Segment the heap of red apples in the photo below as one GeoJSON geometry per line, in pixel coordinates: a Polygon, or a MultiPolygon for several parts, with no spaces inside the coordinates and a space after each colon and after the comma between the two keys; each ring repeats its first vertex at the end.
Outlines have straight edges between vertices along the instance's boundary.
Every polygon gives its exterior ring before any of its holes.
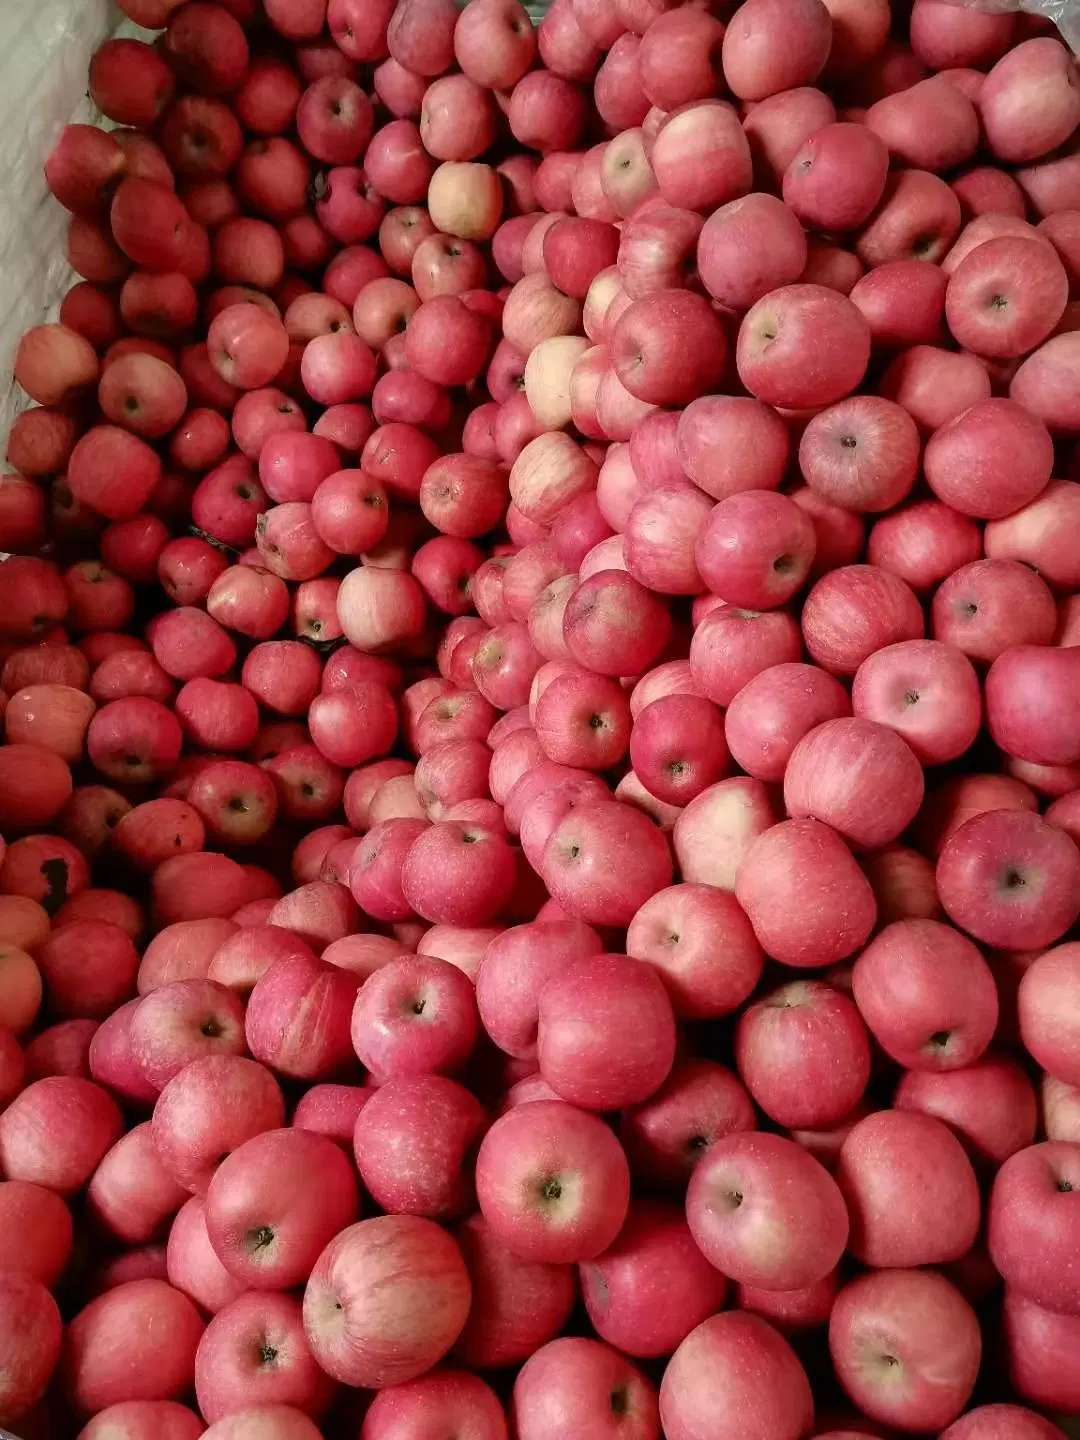
{"type": "Polygon", "coordinates": [[[29,1440],[896,1440],[1061,1440],[1080,1412],[1080,86],[1072,55],[1047,20],[935,0],[555,0],[537,28],[514,0],[120,0],[157,38],[108,40],[91,61],[88,89],[107,127],[68,126],[45,163],[79,281],[13,358],[28,403],[10,431],[0,503],[0,1425],[29,1440]]]}

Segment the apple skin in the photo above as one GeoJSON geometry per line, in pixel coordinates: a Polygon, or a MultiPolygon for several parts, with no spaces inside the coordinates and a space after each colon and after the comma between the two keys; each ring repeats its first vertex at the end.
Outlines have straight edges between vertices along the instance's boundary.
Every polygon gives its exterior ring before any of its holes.
{"type": "Polygon", "coordinates": [[[1063,1440],[1064,1432],[1045,1418],[1024,1407],[1008,1404],[992,1404],[974,1408],[942,1432],[941,1440],[1063,1440]]]}
{"type": "Polygon", "coordinates": [[[392,1213],[412,1213],[440,1220],[468,1210],[474,1192],[469,1161],[489,1123],[483,1105],[463,1086],[441,1075],[422,1075],[389,1080],[374,1091],[357,1118],[352,1138],[357,1167],[366,1190],[383,1210],[392,1213]]]}
{"type": "Polygon", "coordinates": [[[773,1327],[756,1316],[733,1310],[707,1319],[686,1337],[669,1361],[660,1386],[660,1417],[667,1440],[797,1440],[808,1432],[813,1422],[813,1399],[808,1378],[795,1352],[773,1327]]]}
{"type": "Polygon", "coordinates": [[[761,1109],[776,1123],[790,1129],[819,1129],[842,1121],[862,1098],[871,1074],[871,1054],[867,1030],[854,1003],[837,989],[817,980],[796,981],[764,995],[741,1013],[736,1031],[735,1054],[740,1077],[761,1109]]]}
{"type": "Polygon", "coordinates": [[[675,1057],[676,1025],[668,993],[652,965],[629,956],[599,955],[573,961],[565,970],[549,979],[539,996],[537,1052],[541,1076],[564,1099],[585,1109],[609,1111],[646,1100],[669,1075],[675,1057]]]}
{"type": "Polygon", "coordinates": [[[797,1143],[778,1135],[754,1132],[729,1136],[714,1143],[693,1174],[687,1194],[686,1213],[691,1232],[702,1253],[722,1272],[740,1284],[790,1291],[814,1284],[835,1268],[848,1242],[848,1218],[843,1198],[830,1174],[797,1143]]]}
{"type": "Polygon", "coordinates": [[[869,882],[835,830],[815,819],[794,819],[778,823],[758,837],[743,860],[736,879],[735,896],[748,915],[762,949],[781,963],[800,968],[816,968],[845,958],[865,943],[875,922],[877,907],[869,882]],[[844,894],[843,910],[823,898],[830,894],[844,894]]]}
{"type": "Polygon", "coordinates": [[[460,1250],[452,1238],[433,1222],[419,1217],[398,1215],[362,1221],[341,1231],[319,1257],[307,1283],[303,1301],[304,1329],[319,1366],[344,1384],[376,1388],[417,1378],[446,1354],[464,1326],[470,1306],[471,1284],[460,1250]]]}
{"type": "Polygon", "coordinates": [[[1008,1286],[1045,1308],[1073,1315],[1080,1314],[1080,1288],[1072,1267],[1062,1264],[1062,1257],[1075,1249],[1080,1210],[1074,1196],[1080,1189],[1080,1146],[1063,1142],[1043,1142],[1019,1151],[1003,1163],[995,1178],[987,1210],[987,1237],[991,1258],[1008,1286]]]}
{"type": "Polygon", "coordinates": [[[494,1123],[481,1144],[476,1163],[476,1187],[480,1211],[496,1238],[522,1260],[575,1264],[592,1258],[610,1246],[625,1219],[629,1200],[629,1167],[620,1143],[599,1118],[559,1101],[539,1101],[513,1108],[494,1123]]]}
{"type": "Polygon", "coordinates": [[[909,1431],[936,1431],[949,1425],[961,1413],[973,1390],[983,1348],[977,1317],[958,1291],[934,1271],[896,1269],[876,1271],[858,1277],[840,1291],[830,1317],[829,1344],[835,1371],[848,1396],[871,1421],[909,1431]]]}
{"type": "Polygon", "coordinates": [[[506,1418],[501,1404],[493,1389],[478,1377],[460,1370],[441,1369],[411,1382],[390,1387],[375,1396],[364,1418],[359,1440],[420,1440],[440,1426],[449,1426],[456,1433],[469,1436],[471,1440],[505,1440],[508,1434],[506,1418]]]}
{"type": "Polygon", "coordinates": [[[571,1265],[525,1260],[511,1252],[497,1236],[478,1211],[453,1230],[471,1277],[473,1304],[465,1325],[453,1347],[452,1356],[472,1370],[485,1370],[520,1364],[560,1332],[576,1300],[576,1273],[571,1265]]]}
{"type": "Polygon", "coordinates": [[[1080,1335],[1080,1317],[1047,1310],[1017,1291],[1007,1288],[1003,1305],[1002,1324],[1009,1380],[1018,1397],[1041,1409],[1059,1410],[1074,1415],[1080,1407],[1080,1383],[1073,1360],[1080,1335]]]}
{"type": "Polygon", "coordinates": [[[221,1309],[208,1323],[195,1358],[195,1390],[201,1414],[210,1422],[261,1404],[286,1404],[317,1417],[327,1409],[336,1391],[333,1381],[317,1365],[305,1340],[300,1300],[293,1295],[249,1290],[221,1309]]]}
{"type": "Polygon", "coordinates": [[[1080,971],[1080,944],[1072,943],[1058,946],[1039,956],[1023,975],[1018,995],[1020,1033],[1026,1050],[1054,1078],[1070,1086],[1080,1086],[1080,1033],[1071,1004],[1080,971]]]}
{"type": "Polygon", "coordinates": [[[875,849],[898,838],[916,816],[924,796],[924,777],[918,758],[900,735],[886,726],[856,716],[826,721],[806,734],[793,749],[784,777],[784,798],[788,814],[794,818],[811,816],[832,826],[848,842],[859,848],[875,849]]]}
{"type": "Polygon", "coordinates": [[[978,941],[1005,950],[1035,950],[1051,945],[1066,933],[1080,914],[1080,851],[1068,835],[1025,810],[996,810],[974,816],[950,835],[939,856],[936,878],[941,901],[951,920],[978,941]]]}
{"type": "Polygon", "coordinates": [[[744,912],[731,894],[711,885],[688,883],[668,887],[650,898],[637,912],[627,928],[626,953],[650,964],[658,973],[667,990],[675,1015],[684,1019],[715,1018],[737,1010],[757,986],[764,966],[764,955],[744,912]]]}
{"type": "Polygon", "coordinates": [[[694,1327],[723,1307],[728,1282],[698,1250],[680,1208],[648,1199],[632,1203],[627,1219],[614,1244],[606,1252],[579,1267],[583,1298],[595,1331],[602,1340],[627,1354],[643,1358],[670,1355],[694,1327]]]}
{"type": "Polygon", "coordinates": [[[912,1110],[931,1115],[950,1125],[965,1145],[974,1164],[983,1170],[1000,1166],[1010,1156],[1034,1144],[1038,1115],[1038,1103],[1033,1085],[1021,1067],[1012,1060],[988,1054],[969,1066],[945,1072],[908,1071],[901,1079],[893,1098],[894,1108],[912,1110]]]}
{"type": "Polygon", "coordinates": [[[129,1401],[110,1406],[96,1415],[79,1433],[79,1440],[196,1440],[205,1433],[201,1418],[185,1405],[170,1401],[129,1401]]]}
{"type": "Polygon", "coordinates": [[[43,1397],[61,1352],[62,1322],[55,1300],[40,1282],[29,1275],[13,1272],[0,1275],[0,1353],[3,1363],[0,1372],[0,1422],[14,1424],[43,1397]]]}
{"type": "Polygon", "coordinates": [[[531,1356],[515,1378],[511,1406],[512,1423],[517,1440],[557,1440],[573,1425],[575,1434],[595,1440],[624,1436],[636,1440],[659,1440],[660,1432],[656,1392],[644,1375],[613,1348],[592,1338],[562,1337],[547,1344],[531,1356]]]}
{"type": "Polygon", "coordinates": [[[347,1159],[332,1141],[301,1128],[270,1130],[249,1139],[218,1165],[206,1195],[206,1225],[211,1244],[227,1271],[254,1289],[285,1290],[304,1282],[321,1251],[334,1235],[358,1218],[359,1202],[355,1177],[347,1159]]]}
{"type": "Polygon", "coordinates": [[[984,1053],[996,1030],[999,1016],[998,992],[991,971],[976,946],[953,927],[930,919],[908,918],[886,926],[857,958],[852,975],[852,990],[858,1010],[878,1042],[892,1059],[912,1070],[953,1070],[972,1064],[984,1053]]]}
{"type": "Polygon", "coordinates": [[[947,1125],[929,1115],[899,1110],[877,1111],[856,1122],[842,1145],[836,1175],[851,1218],[850,1252],[868,1266],[898,1268],[955,1261],[970,1251],[979,1230],[980,1196],[975,1172],[959,1140],[947,1125]]]}
{"type": "Polygon", "coordinates": [[[62,1366],[66,1390],[77,1411],[91,1415],[115,1403],[127,1400],[175,1400],[190,1390],[193,1381],[196,1350],[204,1332],[204,1323],[189,1298],[161,1280],[145,1279],[121,1284],[92,1301],[76,1315],[67,1328],[62,1366]]]}

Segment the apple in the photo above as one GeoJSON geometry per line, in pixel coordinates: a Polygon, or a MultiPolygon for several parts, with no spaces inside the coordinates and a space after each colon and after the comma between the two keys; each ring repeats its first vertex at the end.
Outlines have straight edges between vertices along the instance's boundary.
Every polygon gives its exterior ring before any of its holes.
{"type": "Polygon", "coordinates": [[[1063,1409],[1067,1412],[1075,1412],[1077,1401],[1077,1385],[1069,1360],[1078,1330],[1077,1317],[1047,1310],[1017,1291],[1007,1290],[1003,1307],[1003,1326],[1007,1372],[1012,1386],[1019,1397],[1041,1408],[1063,1409]]]}
{"type": "Polygon", "coordinates": [[[877,907],[871,887],[838,833],[816,819],[790,819],[765,830],[751,846],[738,870],[734,894],[748,916],[763,950],[782,963],[801,968],[816,968],[845,958],[864,945],[875,923],[877,907]],[[843,910],[822,907],[811,898],[833,890],[846,896],[843,910]]]}
{"type": "Polygon", "coordinates": [[[813,1401],[808,1378],[793,1349],[774,1328],[759,1317],[738,1311],[729,1311],[706,1319],[683,1340],[667,1364],[660,1387],[660,1416],[664,1434],[671,1440],[705,1440],[706,1436],[721,1440],[796,1440],[810,1429],[813,1418],[813,1401]]]}
{"type": "Polygon", "coordinates": [[[206,1313],[215,1314],[243,1294],[248,1288],[225,1269],[212,1246],[207,1232],[204,1200],[197,1196],[190,1196],[171,1222],[166,1249],[166,1277],[173,1286],[187,1295],[206,1313]]]}
{"type": "Polygon", "coordinates": [[[53,1076],[37,1080],[20,1092],[0,1115],[0,1165],[7,1179],[37,1184],[63,1195],[73,1194],[85,1184],[122,1133],[122,1117],[113,1099],[103,1088],[78,1076],[53,1076]]]}
{"type": "Polygon", "coordinates": [[[981,1358],[981,1337],[977,1317],[957,1290],[934,1271],[888,1269],[861,1275],[840,1290],[829,1321],[829,1346],[835,1371],[849,1397],[871,1421],[930,1432],[950,1425],[964,1409],[973,1390],[981,1358]]]}
{"type": "Polygon", "coordinates": [[[635,1357],[669,1355],[693,1328],[722,1306],[728,1286],[725,1280],[697,1249],[682,1213],[674,1206],[652,1201],[635,1201],[615,1243],[601,1255],[579,1267],[584,1302],[597,1335],[606,1342],[635,1357]],[[659,1289],[669,1297],[663,1307],[657,1304],[659,1289]]]}
{"type": "Polygon", "coordinates": [[[739,1075],[757,1104],[773,1121],[789,1129],[820,1129],[841,1122],[861,1100],[870,1078],[871,1055],[866,1027],[852,1001],[838,990],[819,980],[795,981],[769,993],[742,1012],[736,1029],[735,1052],[739,1075]]]}
{"type": "Polygon", "coordinates": [[[699,531],[695,553],[698,570],[709,589],[730,605],[753,610],[767,610],[783,605],[801,588],[809,572],[816,549],[816,535],[810,519],[792,500],[771,490],[747,490],[725,498],[715,506],[699,531]]]}
{"type": "Polygon", "coordinates": [[[206,1193],[206,1226],[210,1242],[226,1270],[255,1289],[289,1289],[305,1280],[322,1249],[336,1233],[357,1218],[358,1209],[357,1187],[351,1168],[334,1142],[304,1129],[269,1130],[240,1145],[218,1167],[206,1193]],[[315,1179],[319,1203],[297,1202],[315,1179]]]}
{"type": "Polygon", "coordinates": [[[942,903],[949,917],[976,939],[1003,949],[1036,950],[1055,943],[1074,923],[1080,911],[1080,852],[1068,835],[1027,811],[997,810],[977,815],[956,829],[946,841],[938,861],[937,881],[942,903]]]}
{"type": "Polygon", "coordinates": [[[201,1339],[195,1359],[195,1390],[201,1415],[212,1423],[230,1414],[243,1413],[254,1401],[264,1404],[287,1404],[310,1414],[319,1415],[328,1407],[336,1387],[316,1364],[304,1336],[300,1301],[289,1294],[264,1294],[252,1289],[223,1307],[211,1319],[201,1339]]]}
{"type": "Polygon", "coordinates": [[[540,995],[546,982],[576,960],[600,953],[602,943],[594,930],[580,921],[567,920],[551,922],[535,922],[505,930],[486,947],[476,979],[476,1001],[485,1031],[504,1052],[523,1059],[535,1057],[540,995]]]}
{"type": "Polygon", "coordinates": [[[151,1241],[187,1198],[187,1191],[175,1181],[157,1156],[149,1123],[142,1123],[123,1135],[102,1159],[90,1181],[87,1194],[89,1212],[106,1231],[129,1247],[151,1241]]]}
{"type": "Polygon", "coordinates": [[[1077,1047],[1077,1036],[1068,1001],[1080,956],[1080,947],[1074,944],[1058,945],[1036,958],[1022,977],[1018,994],[1018,1011],[1021,1037],[1026,1050],[1052,1076],[1066,1085],[1080,1085],[1080,1052],[1077,1047]]]}
{"type": "MultiPolygon", "coordinates": [[[[1030,646],[1046,645],[1053,636],[1057,618],[1050,589],[1036,573],[1016,559],[991,558],[973,560],[946,577],[934,597],[932,607],[932,627],[935,638],[953,644],[973,661],[993,662],[1008,651],[1020,652],[1030,646]]],[[[1017,652],[1001,669],[1023,668],[1023,661],[1017,652]]]]}
{"type": "Polygon", "coordinates": [[[626,925],[643,902],[672,881],[672,861],[667,841],[651,820],[640,812],[616,801],[587,802],[566,815],[554,828],[543,851],[542,875],[552,896],[572,917],[594,925],[626,925]]]}
{"type": "Polygon", "coordinates": [[[416,1379],[446,1354],[464,1326],[470,1307],[471,1285],[462,1254],[452,1237],[430,1220],[405,1214],[364,1220],[341,1231],[321,1254],[308,1280],[303,1299],[304,1330],[318,1365],[343,1383],[377,1388],[416,1379]]]}
{"type": "Polygon", "coordinates": [[[212,1440],[316,1440],[321,1432],[314,1422],[302,1412],[292,1407],[271,1405],[263,1407],[256,1407],[226,1416],[209,1427],[204,1433],[210,1435],[212,1440]]]}
{"type": "Polygon", "coordinates": [[[746,1132],[717,1139],[695,1169],[687,1192],[686,1215],[695,1242],[712,1265],[738,1283],[770,1289],[789,1290],[815,1284],[834,1268],[847,1245],[848,1218],[843,1197],[831,1176],[804,1148],[782,1136],[746,1132]]]}
{"type": "Polygon", "coordinates": [[[204,1195],[221,1158],[255,1135],[282,1126],[285,1106],[279,1087],[268,1069],[242,1056],[224,1055],[195,1059],[167,1083],[156,1101],[151,1122],[154,1142],[164,1166],[190,1192],[204,1195]]]}
{"type": "Polygon", "coordinates": [[[381,1081],[417,1075],[454,1073],[466,1063],[475,1045],[479,1028],[474,988],[466,976],[452,964],[433,956],[402,955],[368,976],[357,994],[351,1020],[352,1046],[368,1070],[381,1081]]]}
{"type": "Polygon", "coordinates": [[[852,974],[852,990],[859,1012],[883,1049],[893,1059],[913,1071],[951,1071],[967,1067],[980,1058],[996,1031],[999,1016],[998,993],[991,970],[974,944],[956,930],[933,919],[907,918],[886,926],[857,958],[852,974]]]}
{"type": "Polygon", "coordinates": [[[172,1400],[185,1395],[192,1386],[197,1348],[204,1332],[204,1323],[191,1300],[161,1279],[141,1279],[122,1284],[93,1300],[75,1315],[66,1330],[62,1370],[66,1391],[77,1413],[91,1415],[115,1403],[136,1400],[172,1400]]]}
{"type": "Polygon", "coordinates": [[[110,1435],[116,1440],[152,1440],[155,1436],[162,1440],[195,1440],[205,1432],[201,1420],[189,1407],[173,1401],[136,1401],[119,1402],[108,1407],[90,1420],[80,1433],[81,1440],[109,1440],[110,1435]]]}
{"type": "Polygon", "coordinates": [[[655,1389],[642,1373],[612,1347],[590,1338],[561,1337],[540,1348],[526,1362],[515,1379],[510,1409],[515,1435],[522,1440],[553,1440],[562,1430],[569,1416],[596,1437],[623,1435],[639,1440],[656,1440],[660,1433],[655,1389]]]}
{"type": "Polygon", "coordinates": [[[675,1056],[675,1024],[671,1004],[662,981],[651,966],[630,956],[600,955],[576,959],[549,979],[539,994],[537,1054],[541,1076],[560,1097],[583,1108],[606,1111],[641,1102],[653,1094],[669,1073],[675,1056]]]}
{"type": "Polygon", "coordinates": [[[476,1370],[520,1363],[559,1332],[572,1308],[576,1291],[574,1272],[569,1265],[525,1260],[514,1254],[498,1239],[479,1212],[457,1226],[453,1232],[466,1262],[472,1284],[473,1302],[469,1317],[452,1350],[453,1357],[476,1370]]]}
{"type": "Polygon", "coordinates": [[[873,1113],[856,1122],[842,1145],[836,1175],[851,1217],[850,1251],[865,1265],[898,1269],[957,1260],[968,1252],[976,1239],[980,1217],[980,1196],[974,1170],[959,1140],[947,1125],[929,1115],[912,1111],[890,1110],[873,1113]]]}
{"type": "Polygon", "coordinates": [[[732,895],[710,885],[690,882],[668,887],[646,900],[628,924],[626,943],[627,953],[655,967],[668,992],[675,1014],[683,1018],[714,1018],[735,1011],[755,988],[763,970],[764,956],[747,918],[732,895]]]}
{"type": "Polygon", "coordinates": [[[977,1164],[999,1166],[1014,1153],[1033,1145],[1038,1107],[1032,1083],[1016,1062],[990,1055],[960,1069],[948,1072],[910,1071],[903,1076],[894,1096],[894,1108],[916,1110],[952,1124],[977,1164]]]}
{"type": "MultiPolygon", "coordinates": [[[[305,1080],[330,1079],[351,1068],[353,1053],[350,1038],[350,1020],[357,989],[356,979],[335,967],[301,954],[276,959],[252,989],[244,1020],[245,1039],[252,1054],[281,1074],[305,1080]]],[[[299,924],[286,927],[303,930],[299,924]]],[[[344,897],[353,905],[347,891],[344,897]]]]}
{"type": "Polygon", "coordinates": [[[482,1141],[476,1164],[476,1188],[480,1210],[494,1237],[522,1260],[572,1264],[593,1258],[607,1248],[623,1225],[629,1201],[629,1172],[622,1148],[602,1120],[561,1101],[539,1101],[512,1109],[495,1122],[482,1141]]]}
{"type": "Polygon", "coordinates": [[[976,1436],[992,1440],[1058,1440],[1062,1432],[1048,1420],[1023,1407],[1010,1404],[992,1404],[977,1407],[968,1412],[942,1433],[944,1440],[975,1440],[976,1436]]]}
{"type": "Polygon", "coordinates": [[[1049,647],[1021,643],[1001,653],[992,666],[986,682],[987,723],[994,740],[1006,754],[1044,765],[1071,765],[1080,759],[1080,750],[1073,727],[1074,680],[1080,649],[1071,646],[1049,647]]]}
{"type": "Polygon", "coordinates": [[[1008,1285],[1038,1305],[1069,1314],[1077,1313],[1075,1285],[1068,1268],[1060,1264],[1060,1255],[1073,1244],[1070,1234],[1076,1219],[1076,1206],[1069,1200],[1077,1185],[1077,1147],[1064,1142],[1046,1142],[1021,1149],[1003,1162],[994,1179],[987,1209],[987,1239],[991,1258],[1008,1285]]]}

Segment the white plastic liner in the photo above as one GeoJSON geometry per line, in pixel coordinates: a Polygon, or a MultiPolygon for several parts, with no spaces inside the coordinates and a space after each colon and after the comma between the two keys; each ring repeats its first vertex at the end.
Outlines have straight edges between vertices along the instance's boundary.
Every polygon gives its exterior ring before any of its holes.
{"type": "Polygon", "coordinates": [[[100,120],[85,93],[89,60],[96,48],[114,31],[140,35],[110,0],[0,0],[0,460],[14,415],[29,403],[13,384],[11,368],[19,337],[29,328],[51,317],[73,278],[64,256],[66,214],[47,192],[42,164],[66,122],[100,120]]]}

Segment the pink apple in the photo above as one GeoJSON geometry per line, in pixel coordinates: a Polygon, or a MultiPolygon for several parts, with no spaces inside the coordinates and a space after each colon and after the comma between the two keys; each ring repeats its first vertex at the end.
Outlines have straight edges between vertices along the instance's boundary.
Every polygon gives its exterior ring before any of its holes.
{"type": "Polygon", "coordinates": [[[741,1013],[736,1033],[735,1050],[739,1075],[760,1108],[775,1122],[789,1129],[820,1129],[842,1121],[861,1100],[870,1077],[871,1055],[867,1031],[854,1004],[848,997],[824,982],[810,980],[791,983],[769,993],[741,1013]]]}
{"type": "Polygon", "coordinates": [[[249,1140],[231,1153],[217,1169],[206,1194],[206,1223],[211,1245],[229,1272],[255,1289],[287,1289],[305,1280],[323,1247],[333,1236],[356,1218],[358,1210],[357,1188],[351,1167],[334,1142],[301,1129],[270,1130],[249,1140]]]}
{"type": "Polygon", "coordinates": [[[851,1217],[850,1251],[867,1266],[894,1268],[934,1264],[961,1258],[972,1247],[979,1228],[980,1204],[978,1184],[972,1166],[958,1139],[946,1124],[928,1115],[898,1110],[874,1112],[856,1123],[842,1145],[836,1175],[851,1217]]]}
{"type": "Polygon", "coordinates": [[[938,861],[937,881],[942,903],[951,920],[977,939],[1003,949],[1034,950],[1053,944],[1072,926],[1080,912],[1080,852],[1069,836],[1028,811],[998,810],[977,815],[955,830],[946,841],[938,861]]]}
{"type": "Polygon", "coordinates": [[[520,1364],[561,1330],[574,1304],[576,1292],[575,1272],[570,1265],[523,1259],[505,1246],[479,1211],[455,1228],[454,1234],[466,1262],[472,1285],[472,1309],[452,1352],[457,1360],[477,1370],[520,1364]]]}
{"type": "Polygon", "coordinates": [[[598,1437],[626,1436],[638,1440],[658,1440],[660,1433],[655,1389],[640,1371],[614,1349],[592,1338],[562,1337],[542,1347],[529,1358],[516,1377],[511,1404],[514,1433],[521,1440],[557,1440],[571,1414],[583,1433],[598,1437]]]}
{"type": "Polygon", "coordinates": [[[795,1352],[773,1327],[758,1317],[737,1310],[710,1317],[689,1334],[674,1353],[664,1373],[660,1391],[660,1411],[663,1433],[671,1440],[798,1440],[811,1428],[814,1406],[809,1381],[795,1352]]]}
{"type": "Polygon", "coordinates": [[[600,955],[579,959],[549,979],[539,996],[537,1050],[541,1076],[564,1099],[583,1108],[606,1111],[641,1102],[653,1094],[670,1072],[675,1052],[675,1027],[671,1004],[661,980],[651,966],[630,956],[600,955]]]}
{"type": "Polygon", "coordinates": [[[341,1231],[321,1254],[307,1283],[303,1302],[304,1330],[319,1365],[342,1383],[377,1388],[414,1379],[434,1365],[450,1348],[465,1323],[470,1308],[471,1286],[461,1252],[451,1236],[431,1221],[416,1216],[394,1215],[359,1222],[341,1231]]]}
{"type": "Polygon", "coordinates": [[[910,1071],[903,1076],[894,1097],[894,1108],[915,1110],[945,1121],[955,1129],[977,1162],[999,1166],[1010,1156],[1034,1143],[1038,1107],[1032,1082],[1015,1061],[986,1055],[972,1065],[948,1072],[910,1071]]]}
{"type": "Polygon", "coordinates": [[[714,1143],[693,1173],[687,1195],[687,1221],[702,1254],[723,1273],[739,1283],[773,1289],[797,1289],[818,1282],[836,1266],[847,1244],[848,1218],[843,1199],[834,1179],[811,1155],[793,1141],[773,1134],[751,1133],[729,1136],[714,1143]]]}
{"type": "Polygon", "coordinates": [[[677,1017],[693,1019],[714,1018],[735,1011],[755,988],[763,970],[764,956],[745,913],[731,894],[707,884],[684,883],[666,888],[645,901],[629,923],[626,940],[626,953],[652,965],[661,976],[677,1017]]]}
{"type": "Polygon", "coordinates": [[[607,1126],[598,1118],[559,1101],[540,1101],[514,1108],[497,1120],[484,1138],[477,1158],[476,1185],[480,1211],[495,1237],[523,1260],[555,1263],[578,1262],[598,1256],[613,1241],[625,1218],[629,1199],[629,1172],[623,1150],[607,1126]]]}
{"type": "Polygon", "coordinates": [[[956,1289],[933,1271],[896,1269],[873,1272],[856,1278],[840,1291],[829,1321],[829,1346],[836,1374],[850,1398],[868,1418],[880,1424],[930,1432],[951,1424],[966,1406],[978,1374],[982,1345],[977,1317],[956,1289]]]}
{"type": "Polygon", "coordinates": [[[735,889],[736,897],[748,915],[764,951],[786,965],[815,968],[845,958],[866,943],[876,918],[876,904],[871,886],[837,833],[816,819],[793,819],[775,825],[757,838],[739,868],[735,889]],[[844,909],[823,908],[811,898],[833,889],[845,895],[844,909]]]}

